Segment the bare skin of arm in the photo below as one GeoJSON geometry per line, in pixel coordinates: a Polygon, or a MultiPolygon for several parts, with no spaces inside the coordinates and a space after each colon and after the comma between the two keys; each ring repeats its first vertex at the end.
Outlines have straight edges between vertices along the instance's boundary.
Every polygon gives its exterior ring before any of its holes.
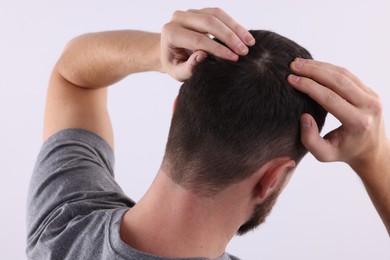
{"type": "Polygon", "coordinates": [[[309,95],[340,121],[342,125],[329,133],[322,138],[319,134],[315,121],[309,114],[304,114],[301,119],[302,131],[301,139],[304,145],[318,160],[323,162],[340,161],[346,162],[356,172],[363,182],[367,191],[390,236],[390,165],[387,160],[390,155],[390,142],[385,130],[384,121],[382,115],[382,106],[379,96],[372,90],[366,86],[354,75],[345,69],[334,65],[322,62],[297,58],[291,65],[291,68],[296,75],[290,75],[288,79],[291,85],[297,89],[309,95]]]}
{"type": "Polygon", "coordinates": [[[161,34],[130,30],[93,33],[80,36],[69,42],[53,70],[49,85],[46,104],[44,130],[43,136],[44,140],[60,130],[68,128],[82,128],[93,132],[104,138],[113,148],[114,144],[113,132],[107,109],[107,86],[111,85],[133,73],[148,71],[156,71],[168,73],[175,79],[182,81],[190,77],[194,66],[209,53],[222,58],[232,60],[238,60],[239,55],[246,55],[248,51],[247,45],[254,45],[254,40],[248,31],[236,22],[222,10],[217,8],[207,8],[200,10],[178,11],[173,14],[171,21],[164,26],[161,34]],[[223,41],[228,47],[219,44],[208,37],[208,33],[214,35],[223,41]]]}
{"type": "Polygon", "coordinates": [[[161,70],[159,59],[159,35],[133,31],[119,31],[117,32],[106,32],[82,35],[69,42],[54,69],[50,80],[46,104],[44,132],[44,139],[63,129],[70,128],[81,128],[94,132],[104,138],[113,148],[114,144],[112,127],[107,110],[107,87],[132,73],[147,70],[161,70]],[[137,54],[131,52],[132,49],[137,50],[137,54]],[[139,62],[133,62],[136,58],[139,62]]]}

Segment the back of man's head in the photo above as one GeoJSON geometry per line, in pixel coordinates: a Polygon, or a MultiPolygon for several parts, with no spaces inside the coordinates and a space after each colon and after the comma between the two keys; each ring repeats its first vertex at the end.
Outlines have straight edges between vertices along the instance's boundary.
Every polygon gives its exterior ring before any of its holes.
{"type": "Polygon", "coordinates": [[[295,90],[288,84],[287,77],[291,72],[288,65],[297,57],[311,58],[309,52],[291,40],[269,31],[250,31],[256,40],[256,44],[249,48],[249,54],[234,62],[209,56],[196,67],[193,76],[182,85],[178,97],[169,135],[164,163],[172,180],[183,187],[205,196],[212,195],[229,185],[243,180],[255,172],[268,161],[275,158],[285,156],[298,162],[307,152],[300,140],[299,118],[304,113],[310,113],[322,129],[326,115],[325,110],[306,95],[295,90]]]}

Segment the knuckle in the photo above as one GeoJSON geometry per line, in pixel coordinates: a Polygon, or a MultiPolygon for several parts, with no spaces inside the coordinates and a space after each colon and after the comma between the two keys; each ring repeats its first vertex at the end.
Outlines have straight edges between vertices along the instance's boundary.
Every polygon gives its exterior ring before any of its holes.
{"type": "Polygon", "coordinates": [[[207,28],[212,27],[214,26],[216,22],[216,18],[214,16],[210,15],[205,15],[203,19],[203,22],[206,27],[207,28]]]}
{"type": "Polygon", "coordinates": [[[241,32],[242,30],[242,29],[241,25],[237,24],[236,24],[232,26],[232,30],[235,32],[241,32]]]}
{"type": "Polygon", "coordinates": [[[379,98],[376,98],[369,101],[368,106],[369,110],[373,112],[374,115],[380,115],[382,113],[383,109],[383,105],[379,98]]]}
{"type": "Polygon", "coordinates": [[[340,74],[345,76],[346,75],[350,75],[351,74],[349,70],[344,67],[339,67],[337,70],[339,74],[340,72],[340,74]]]}
{"type": "Polygon", "coordinates": [[[169,23],[164,24],[162,28],[161,33],[163,35],[171,34],[174,30],[175,24],[173,22],[169,22],[169,23]]]}
{"type": "Polygon", "coordinates": [[[230,30],[226,32],[225,35],[226,39],[235,39],[236,38],[236,34],[232,31],[230,30]]]}
{"type": "Polygon", "coordinates": [[[168,29],[167,26],[168,28],[168,23],[166,24],[164,24],[161,30],[161,33],[162,35],[166,33],[168,29]]]}
{"type": "Polygon", "coordinates": [[[183,11],[177,10],[172,14],[171,20],[174,21],[178,20],[183,15],[183,11]]]}
{"type": "Polygon", "coordinates": [[[162,32],[168,32],[172,30],[173,24],[174,23],[171,22],[164,24],[162,28],[162,32]]]}
{"type": "Polygon", "coordinates": [[[368,91],[370,95],[374,98],[378,100],[379,104],[381,102],[380,99],[380,95],[372,89],[370,88],[368,88],[368,91]]]}
{"type": "Polygon", "coordinates": [[[370,129],[372,124],[372,120],[367,116],[363,117],[361,117],[361,118],[355,121],[355,123],[354,128],[360,132],[365,132],[370,129]]]}
{"type": "MultiPolygon", "coordinates": [[[[336,79],[336,83],[340,86],[345,86],[349,80],[344,73],[340,72],[341,73],[337,74],[336,79]]],[[[340,69],[343,70],[343,69],[344,68],[340,69]]]]}
{"type": "Polygon", "coordinates": [[[212,7],[214,8],[210,8],[210,10],[213,14],[218,15],[222,15],[224,12],[221,8],[217,7],[212,7]]]}
{"type": "Polygon", "coordinates": [[[227,52],[227,50],[229,49],[224,46],[219,44],[215,47],[215,52],[219,55],[217,56],[222,56],[225,55],[223,54],[227,52]]]}
{"type": "Polygon", "coordinates": [[[337,102],[339,100],[339,96],[335,93],[332,91],[328,91],[326,95],[325,96],[325,103],[329,105],[330,106],[337,102]]]}

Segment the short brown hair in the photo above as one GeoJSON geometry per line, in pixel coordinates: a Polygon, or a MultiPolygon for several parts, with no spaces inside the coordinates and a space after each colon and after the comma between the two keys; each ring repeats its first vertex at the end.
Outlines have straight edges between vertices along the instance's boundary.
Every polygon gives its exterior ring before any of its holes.
{"type": "Polygon", "coordinates": [[[287,83],[287,77],[291,72],[288,65],[297,57],[312,58],[308,51],[294,42],[274,32],[257,30],[250,31],[256,40],[256,45],[249,47],[249,54],[240,58],[238,62],[220,59],[210,55],[196,67],[193,76],[184,83],[181,87],[171,125],[163,165],[168,168],[169,175],[173,181],[202,195],[212,195],[229,185],[243,180],[259,169],[264,163],[276,157],[287,156],[298,162],[307,152],[300,140],[299,118],[304,113],[310,113],[315,119],[319,127],[322,128],[327,112],[318,104],[306,95],[295,90],[287,83]]]}

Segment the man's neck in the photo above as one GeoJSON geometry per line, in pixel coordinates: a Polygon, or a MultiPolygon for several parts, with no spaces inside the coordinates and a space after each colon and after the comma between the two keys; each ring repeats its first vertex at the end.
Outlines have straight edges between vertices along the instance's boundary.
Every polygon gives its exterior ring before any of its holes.
{"type": "Polygon", "coordinates": [[[237,196],[233,196],[227,191],[212,198],[200,197],[175,184],[164,172],[160,171],[151,187],[141,200],[130,210],[124,216],[121,226],[121,239],[130,246],[140,251],[158,256],[175,258],[198,257],[217,258],[223,254],[228,243],[234,235],[239,227],[246,219],[245,211],[250,209],[238,209],[244,204],[234,200],[237,196]]]}

